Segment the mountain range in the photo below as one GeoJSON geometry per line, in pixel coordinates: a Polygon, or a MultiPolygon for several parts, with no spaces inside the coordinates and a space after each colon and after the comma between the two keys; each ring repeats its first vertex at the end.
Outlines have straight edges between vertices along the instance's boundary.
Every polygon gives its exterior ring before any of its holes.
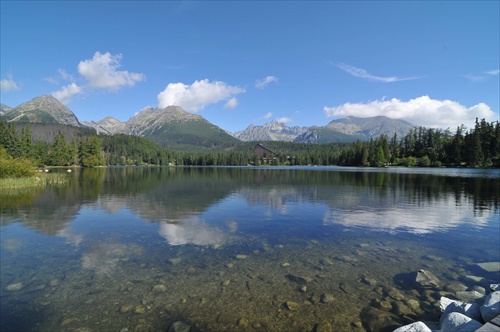
{"type": "Polygon", "coordinates": [[[200,149],[229,148],[241,141],[282,141],[304,143],[350,142],[358,140],[368,140],[384,134],[391,137],[395,133],[400,137],[404,136],[415,126],[405,121],[392,119],[382,116],[366,118],[350,117],[334,120],[324,126],[301,127],[297,126],[289,127],[284,122],[272,121],[262,126],[250,125],[244,130],[232,134],[211,123],[200,115],[190,113],[177,106],[169,106],[165,108],[144,108],[124,123],[110,116],[101,120],[88,122],[80,121],[70,109],[50,95],[43,95],[12,108],[4,104],[0,104],[0,120],[5,122],[54,123],[86,128],[94,128],[98,133],[115,134],[121,133],[146,137],[167,148],[192,150],[194,145],[200,149]]]}

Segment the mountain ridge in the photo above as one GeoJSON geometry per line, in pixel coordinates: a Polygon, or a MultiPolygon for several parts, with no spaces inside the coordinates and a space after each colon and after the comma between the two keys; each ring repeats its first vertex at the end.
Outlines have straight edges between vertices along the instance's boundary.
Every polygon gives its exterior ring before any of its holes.
{"type": "Polygon", "coordinates": [[[234,133],[230,133],[210,122],[200,115],[187,112],[179,106],[169,106],[165,108],[145,107],[123,123],[110,115],[98,121],[80,121],[72,111],[51,95],[43,95],[12,108],[1,103],[0,114],[0,121],[10,121],[41,123],[54,123],[94,129],[99,133],[112,134],[120,133],[146,137],[165,147],[177,149],[190,149],[194,146],[198,146],[202,149],[225,148],[233,146],[240,141],[280,141],[302,143],[350,142],[358,140],[367,140],[378,137],[383,134],[392,136],[396,133],[400,138],[416,127],[406,121],[380,116],[364,118],[351,116],[333,120],[324,126],[301,127],[297,126],[289,127],[285,123],[274,120],[261,126],[251,124],[245,129],[234,133]]]}

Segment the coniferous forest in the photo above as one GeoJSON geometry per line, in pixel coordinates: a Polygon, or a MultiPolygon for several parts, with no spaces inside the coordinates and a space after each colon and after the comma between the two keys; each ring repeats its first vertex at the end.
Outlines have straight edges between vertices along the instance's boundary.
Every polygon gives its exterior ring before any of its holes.
{"type": "Polygon", "coordinates": [[[1,158],[19,159],[36,167],[51,166],[77,166],[90,167],[103,166],[152,165],[163,166],[174,165],[199,166],[298,165],[382,166],[433,167],[449,166],[456,167],[500,167],[500,126],[498,122],[489,123],[484,120],[477,120],[469,131],[463,124],[454,131],[420,127],[413,130],[403,137],[384,135],[366,142],[310,144],[273,141],[263,142],[241,142],[230,149],[201,152],[176,151],[163,148],[150,140],[142,137],[120,134],[112,135],[98,135],[92,130],[66,126],[46,127],[35,124],[0,123],[0,140],[1,158]],[[264,155],[255,153],[254,149],[257,143],[262,143],[270,152],[264,155]]]}

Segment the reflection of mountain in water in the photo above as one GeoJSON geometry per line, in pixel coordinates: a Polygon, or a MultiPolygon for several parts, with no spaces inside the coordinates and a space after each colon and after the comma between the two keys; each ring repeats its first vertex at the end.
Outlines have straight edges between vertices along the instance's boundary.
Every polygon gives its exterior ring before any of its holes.
{"type": "Polygon", "coordinates": [[[454,177],[429,174],[407,174],[399,170],[383,169],[311,168],[306,170],[289,167],[283,169],[261,168],[129,168],[85,169],[75,173],[76,180],[64,187],[50,188],[20,205],[6,202],[2,206],[2,225],[12,220],[18,220],[45,234],[63,236],[72,243],[79,244],[83,239],[67,230],[66,224],[74,219],[80,208],[99,208],[112,213],[127,208],[146,221],[160,223],[160,233],[172,244],[217,244],[225,240],[227,229],[217,229],[200,216],[214,204],[230,204],[226,198],[232,195],[246,200],[251,206],[260,205],[282,214],[287,214],[291,205],[313,202],[327,208],[322,221],[326,224],[371,227],[394,230],[403,228],[418,233],[454,227],[466,220],[474,220],[478,226],[483,224],[492,213],[499,213],[500,181],[498,177],[454,177]],[[418,215],[410,213],[409,207],[418,208],[418,215]],[[431,208],[439,213],[430,214],[425,211],[431,208]]]}

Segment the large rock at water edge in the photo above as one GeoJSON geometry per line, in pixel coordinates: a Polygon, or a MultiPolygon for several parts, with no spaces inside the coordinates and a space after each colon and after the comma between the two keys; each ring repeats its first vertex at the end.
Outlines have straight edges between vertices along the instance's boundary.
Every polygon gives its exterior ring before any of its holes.
{"type": "Polygon", "coordinates": [[[441,323],[441,332],[470,332],[475,331],[483,325],[481,323],[466,316],[466,315],[456,312],[451,312],[445,316],[441,323]]]}
{"type": "Polygon", "coordinates": [[[481,306],[480,310],[483,320],[486,322],[490,321],[498,315],[500,315],[500,291],[496,291],[492,293],[491,293],[487,296],[485,301],[483,305],[481,306]]]}
{"type": "Polygon", "coordinates": [[[440,302],[440,307],[443,312],[440,321],[441,324],[447,315],[453,312],[457,312],[463,314],[472,319],[479,321],[481,321],[482,318],[480,309],[480,305],[474,302],[462,302],[454,300],[449,299],[445,297],[441,297],[440,302]]]}
{"type": "Polygon", "coordinates": [[[400,327],[393,331],[394,332],[432,332],[432,331],[427,325],[422,322],[418,321],[411,324],[400,327]]]}

